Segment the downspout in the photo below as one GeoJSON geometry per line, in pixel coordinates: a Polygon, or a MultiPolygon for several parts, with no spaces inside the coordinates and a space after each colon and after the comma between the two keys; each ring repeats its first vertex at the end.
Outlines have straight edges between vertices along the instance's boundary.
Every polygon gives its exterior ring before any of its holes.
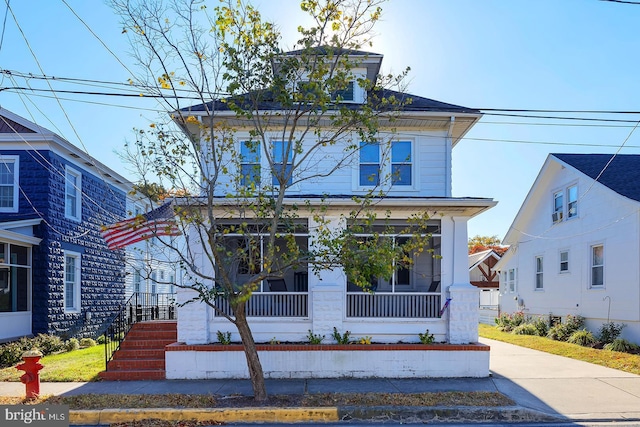
{"type": "Polygon", "coordinates": [[[447,132],[445,152],[446,171],[445,178],[445,197],[452,197],[452,142],[453,128],[455,124],[455,116],[450,116],[450,122],[449,127],[447,132]]]}

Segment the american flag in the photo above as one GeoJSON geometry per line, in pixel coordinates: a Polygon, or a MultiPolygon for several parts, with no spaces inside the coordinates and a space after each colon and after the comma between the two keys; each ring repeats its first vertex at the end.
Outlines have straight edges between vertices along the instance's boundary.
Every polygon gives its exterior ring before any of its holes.
{"type": "Polygon", "coordinates": [[[109,225],[103,226],[101,233],[106,242],[109,249],[116,249],[158,236],[173,236],[181,234],[174,217],[175,214],[171,202],[165,204],[147,213],[143,214],[109,225]]]}

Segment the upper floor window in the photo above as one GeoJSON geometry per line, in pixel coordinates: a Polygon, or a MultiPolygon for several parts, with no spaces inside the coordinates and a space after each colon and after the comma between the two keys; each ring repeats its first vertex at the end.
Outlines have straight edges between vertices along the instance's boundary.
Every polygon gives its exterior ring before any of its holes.
{"type": "Polygon", "coordinates": [[[380,147],[378,142],[360,142],[360,149],[359,180],[359,186],[377,186],[380,182],[380,147]]]}
{"type": "Polygon", "coordinates": [[[355,98],[354,86],[355,87],[354,81],[350,81],[344,89],[335,91],[332,96],[332,99],[344,102],[354,102],[355,98]]]}
{"type": "Polygon", "coordinates": [[[293,144],[288,141],[273,141],[273,160],[272,181],[272,185],[280,185],[281,182],[286,182],[286,185],[292,185],[292,178],[291,174],[293,153],[293,144]]]}
{"type": "Polygon", "coordinates": [[[259,185],[260,181],[261,169],[260,148],[259,144],[251,141],[242,141],[240,147],[241,169],[241,173],[240,184],[243,186],[247,186],[252,184],[259,185]]]}
{"type": "Polygon", "coordinates": [[[578,213],[577,209],[578,199],[578,189],[577,185],[572,185],[563,189],[553,192],[553,202],[552,223],[558,223],[576,217],[578,213]]]}
{"type": "Polygon", "coordinates": [[[564,203],[563,191],[559,191],[554,194],[554,208],[553,215],[552,219],[554,223],[562,221],[563,217],[564,203]]]}
{"type": "Polygon", "coordinates": [[[573,185],[567,188],[567,217],[570,218],[576,217],[578,213],[578,190],[577,185],[573,185]]]}
{"type": "Polygon", "coordinates": [[[535,257],[535,266],[536,270],[535,277],[535,289],[538,290],[542,290],[544,285],[543,280],[543,258],[542,256],[539,256],[535,257]]]}
{"type": "Polygon", "coordinates": [[[390,184],[396,186],[409,186],[413,185],[413,164],[414,160],[413,151],[413,145],[411,141],[393,141],[387,146],[390,151],[386,151],[379,142],[361,142],[359,153],[359,176],[358,181],[360,186],[376,186],[381,184],[381,174],[385,177],[390,176],[390,184]]]}
{"type": "Polygon", "coordinates": [[[591,287],[604,287],[604,249],[603,245],[595,245],[591,247],[591,287]]]}
{"type": "Polygon", "coordinates": [[[19,177],[19,156],[0,156],[0,212],[18,212],[19,177]]]}
{"type": "Polygon", "coordinates": [[[82,176],[79,172],[70,168],[67,168],[65,174],[65,214],[66,218],[72,219],[77,221],[81,221],[81,206],[82,184],[81,180],[82,176]]]}
{"type": "Polygon", "coordinates": [[[391,143],[392,181],[392,185],[397,185],[408,186],[412,185],[412,145],[410,141],[394,141],[391,143]]]}
{"type": "Polygon", "coordinates": [[[70,312],[79,312],[81,308],[80,302],[81,300],[80,294],[81,290],[81,259],[79,253],[65,251],[64,256],[64,303],[65,311],[70,312]]]}

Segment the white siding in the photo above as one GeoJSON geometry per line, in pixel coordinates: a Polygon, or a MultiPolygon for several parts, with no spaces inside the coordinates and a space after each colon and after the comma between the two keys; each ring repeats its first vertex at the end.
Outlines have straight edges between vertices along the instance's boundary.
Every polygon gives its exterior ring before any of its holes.
{"type": "MultiPolygon", "coordinates": [[[[393,140],[409,140],[413,142],[413,177],[415,181],[411,188],[398,186],[391,188],[389,195],[409,197],[451,197],[447,188],[447,176],[450,172],[451,167],[446,140],[446,132],[438,131],[420,131],[416,130],[405,133],[399,133],[393,136],[393,140]]],[[[333,145],[324,147],[308,160],[298,170],[298,174],[306,179],[298,185],[293,185],[288,191],[289,195],[330,193],[335,195],[356,194],[365,194],[367,190],[358,187],[358,155],[354,152],[345,163],[345,146],[351,143],[350,137],[333,145]],[[313,177],[316,174],[325,173],[341,162],[345,164],[328,176],[313,177]]],[[[236,190],[231,179],[235,168],[230,152],[223,156],[222,163],[231,166],[231,174],[219,178],[216,184],[216,195],[233,194],[236,190]]],[[[261,178],[263,183],[271,184],[271,176],[264,151],[261,156],[262,173],[261,178]]],[[[238,142],[248,139],[248,133],[238,132],[236,138],[238,142]]],[[[309,147],[313,144],[314,140],[310,139],[304,142],[309,147]]],[[[386,133],[384,138],[391,138],[386,133]]]]}
{"type": "Polygon", "coordinates": [[[609,297],[611,301],[610,321],[628,324],[622,335],[640,344],[640,283],[638,263],[640,256],[638,238],[640,234],[638,204],[585,177],[572,168],[562,168],[555,161],[542,178],[525,208],[527,220],[519,224],[522,232],[514,254],[502,267],[502,271],[518,267],[517,294],[504,293],[504,283],[501,283],[501,312],[512,312],[518,310],[516,296],[524,301],[525,312],[532,315],[544,315],[565,316],[569,314],[585,316],[589,329],[596,333],[602,323],[607,321],[609,297]],[[553,192],[577,182],[579,192],[578,217],[553,224],[551,220],[553,192]],[[604,287],[598,289],[590,287],[590,267],[591,247],[595,244],[604,244],[604,287]],[[535,256],[544,256],[544,290],[535,290],[535,256]],[[569,271],[560,273],[560,251],[569,251],[569,271]]]}

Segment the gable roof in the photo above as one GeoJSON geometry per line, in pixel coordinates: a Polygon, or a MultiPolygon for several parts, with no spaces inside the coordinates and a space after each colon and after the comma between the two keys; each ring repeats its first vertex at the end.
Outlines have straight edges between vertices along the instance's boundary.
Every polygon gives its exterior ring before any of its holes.
{"type": "Polygon", "coordinates": [[[469,270],[471,270],[488,258],[493,256],[496,260],[500,260],[500,255],[492,249],[488,249],[488,250],[477,252],[473,254],[469,254],[469,270]]]}
{"type": "Polygon", "coordinates": [[[7,109],[0,107],[0,150],[33,150],[44,149],[51,150],[84,168],[89,172],[97,174],[126,193],[130,190],[131,182],[105,164],[100,162],[89,154],[55,133],[7,109]]]}
{"type": "Polygon", "coordinates": [[[632,155],[590,154],[550,154],[556,158],[609,188],[619,194],[635,201],[640,201],[640,155],[632,155]]]}

